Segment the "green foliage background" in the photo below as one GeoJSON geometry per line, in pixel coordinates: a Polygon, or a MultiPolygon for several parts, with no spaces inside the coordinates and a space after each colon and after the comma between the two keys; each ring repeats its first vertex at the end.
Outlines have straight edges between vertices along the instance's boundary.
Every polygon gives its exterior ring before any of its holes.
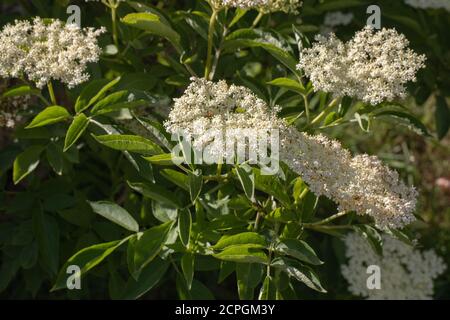
{"type": "MultiPolygon", "coordinates": [[[[336,213],[336,206],[329,200],[315,197],[299,177],[283,166],[283,176],[261,177],[256,168],[225,166],[178,167],[171,164],[166,155],[171,146],[161,124],[170,108],[172,99],[180,96],[194,73],[202,77],[206,59],[210,8],[206,1],[124,1],[117,9],[117,38],[115,42],[110,10],[101,3],[33,0],[29,1],[2,1],[0,24],[36,16],[67,20],[66,7],[77,3],[81,9],[82,26],[106,26],[109,32],[100,39],[105,51],[100,63],[90,66],[91,81],[70,90],[54,82],[59,107],[50,107],[38,118],[33,117],[47,108],[37,97],[34,101],[34,115],[13,132],[1,132],[0,151],[0,297],[8,299],[36,298],[41,299],[208,299],[255,298],[312,299],[352,299],[339,266],[345,262],[344,249],[340,236],[354,228],[366,234],[376,248],[379,234],[369,219],[351,214],[326,226],[307,226],[336,213]],[[66,265],[83,265],[82,290],[66,290],[66,265]],[[123,90],[136,96],[135,106],[114,94],[123,90]],[[273,198],[280,205],[273,211],[273,198]]],[[[420,236],[423,247],[434,248],[450,264],[450,196],[434,186],[435,178],[449,175],[450,77],[450,14],[442,10],[416,10],[398,1],[376,1],[381,8],[383,26],[395,28],[406,35],[415,51],[427,55],[426,68],[419,73],[418,81],[410,86],[411,97],[400,104],[383,104],[374,108],[355,101],[343,101],[340,109],[307,130],[312,133],[323,132],[338,139],[355,153],[377,154],[388,164],[398,170],[404,179],[419,186],[421,197],[417,212],[419,221],[396,235],[407,240],[420,236]]],[[[339,38],[348,39],[367,22],[366,7],[374,1],[355,0],[323,1],[305,0],[299,16],[276,13],[264,16],[256,27],[251,27],[258,12],[220,11],[212,43],[222,52],[213,77],[246,86],[271,105],[282,106],[281,116],[300,128],[304,128],[305,101],[309,102],[312,117],[318,116],[332,97],[302,86],[292,78],[298,58],[299,43],[307,47],[317,32],[327,12],[339,10],[353,13],[355,17],[350,25],[336,29],[339,38]],[[284,51],[265,40],[271,36],[290,50],[284,51]]],[[[9,95],[41,94],[50,99],[47,92],[38,93],[28,84],[9,80],[9,95]]],[[[450,298],[450,277],[449,272],[436,281],[435,298],[450,298]]]]}

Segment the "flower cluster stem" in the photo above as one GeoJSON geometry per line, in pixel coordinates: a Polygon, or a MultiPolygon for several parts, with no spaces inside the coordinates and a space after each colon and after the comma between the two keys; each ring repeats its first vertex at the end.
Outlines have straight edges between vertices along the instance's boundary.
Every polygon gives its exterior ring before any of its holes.
{"type": "Polygon", "coordinates": [[[218,14],[219,11],[217,9],[213,8],[212,14],[210,18],[209,24],[208,35],[207,59],[206,61],[205,72],[205,76],[204,74],[205,79],[210,80],[210,75],[212,67],[213,53],[212,55],[213,48],[214,36],[215,26],[218,14]]]}

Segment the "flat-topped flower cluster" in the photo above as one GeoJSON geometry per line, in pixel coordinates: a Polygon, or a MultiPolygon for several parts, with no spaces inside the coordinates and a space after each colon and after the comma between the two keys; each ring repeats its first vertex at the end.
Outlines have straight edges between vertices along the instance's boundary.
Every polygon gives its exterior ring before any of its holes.
{"type": "Polygon", "coordinates": [[[388,235],[382,235],[383,247],[383,252],[381,256],[374,252],[366,240],[356,233],[350,233],[345,237],[346,251],[346,255],[349,260],[347,264],[342,266],[342,274],[349,284],[348,289],[352,294],[369,299],[405,300],[416,299],[432,299],[434,285],[433,281],[446,270],[446,266],[442,258],[437,255],[433,250],[428,250],[423,252],[388,235]],[[381,285],[380,289],[368,289],[367,284],[368,275],[367,268],[372,265],[379,266],[381,275],[381,285]]]}
{"type": "MultiPolygon", "coordinates": [[[[382,164],[377,158],[366,155],[353,156],[336,141],[321,135],[310,136],[292,127],[288,127],[284,120],[277,117],[278,107],[271,108],[247,88],[233,85],[228,86],[224,80],[216,83],[204,79],[192,78],[192,82],[181,97],[176,100],[165,126],[169,133],[176,133],[182,131],[186,135],[194,138],[193,147],[200,150],[210,144],[214,146],[210,151],[219,158],[231,156],[223,143],[213,143],[217,132],[234,132],[234,136],[226,139],[237,138],[250,132],[256,135],[262,131],[279,130],[280,159],[303,178],[313,192],[319,195],[327,196],[338,204],[341,210],[351,211],[372,216],[380,228],[399,228],[413,221],[417,194],[414,188],[406,186],[399,178],[398,174],[382,164]]],[[[247,148],[257,153],[257,145],[249,142],[247,148]]]]}
{"type": "Polygon", "coordinates": [[[345,43],[338,39],[333,33],[327,36],[320,35],[316,37],[317,42],[310,48],[305,48],[302,52],[298,68],[304,70],[305,74],[310,78],[316,91],[320,90],[331,93],[337,96],[351,96],[370,104],[375,105],[384,101],[391,101],[397,98],[404,98],[406,94],[405,84],[409,81],[415,81],[417,71],[424,67],[425,56],[417,54],[408,47],[409,42],[404,35],[400,34],[394,29],[383,29],[378,31],[368,26],[356,33],[351,40],[345,43]]]}
{"type": "Polygon", "coordinates": [[[6,25],[0,33],[0,77],[7,78],[18,78],[25,77],[30,81],[34,82],[38,88],[43,88],[50,80],[59,80],[71,88],[89,79],[89,75],[86,71],[88,63],[98,61],[101,51],[96,38],[106,30],[103,28],[96,30],[92,28],[80,29],[76,24],[67,24],[58,20],[47,21],[37,17],[32,22],[26,21],[17,21],[13,24],[6,25]]]}

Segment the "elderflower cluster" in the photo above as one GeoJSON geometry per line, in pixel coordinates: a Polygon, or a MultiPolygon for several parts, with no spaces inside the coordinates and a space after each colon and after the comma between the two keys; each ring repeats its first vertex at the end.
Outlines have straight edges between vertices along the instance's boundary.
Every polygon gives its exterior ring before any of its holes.
{"type": "Polygon", "coordinates": [[[413,213],[416,205],[417,193],[415,189],[407,186],[399,179],[398,173],[383,165],[377,157],[365,155],[352,156],[348,150],[344,149],[338,141],[329,139],[322,135],[311,136],[289,127],[285,133],[281,135],[280,157],[291,169],[298,173],[316,195],[323,195],[335,201],[338,205],[340,211],[355,211],[361,215],[365,214],[373,217],[377,226],[381,228],[400,228],[415,220],[413,213]]]}
{"type": "Polygon", "coordinates": [[[382,256],[377,255],[371,248],[367,241],[359,235],[355,233],[350,233],[345,237],[346,251],[346,255],[349,260],[347,265],[342,265],[342,274],[349,284],[348,288],[351,293],[368,299],[385,300],[389,300],[432,299],[434,290],[433,285],[433,281],[446,270],[446,266],[442,258],[440,257],[432,250],[422,252],[388,235],[382,235],[383,247],[383,252],[382,256]],[[381,289],[368,289],[367,284],[368,275],[367,268],[371,265],[377,265],[380,269],[381,289]]]}
{"type": "Polygon", "coordinates": [[[405,3],[415,8],[426,9],[445,9],[445,10],[450,12],[450,1],[448,0],[404,0],[405,3]]]}
{"type": "Polygon", "coordinates": [[[350,41],[344,43],[333,34],[326,37],[320,34],[316,38],[317,42],[310,48],[305,48],[302,52],[301,58],[297,68],[303,70],[313,83],[315,90],[320,90],[332,93],[336,96],[348,96],[357,98],[367,103],[375,105],[385,100],[390,101],[398,97],[403,99],[406,94],[405,84],[409,81],[416,81],[416,71],[424,67],[425,56],[417,54],[408,47],[409,43],[405,36],[399,33],[394,29],[383,28],[380,32],[369,26],[356,33],[350,41]]]}
{"type": "Polygon", "coordinates": [[[413,212],[415,208],[417,193],[414,188],[406,186],[399,178],[398,173],[383,165],[379,159],[365,155],[351,156],[350,152],[342,148],[339,142],[329,139],[322,135],[309,136],[292,127],[288,127],[284,120],[277,117],[278,107],[271,108],[262,100],[257,97],[247,88],[233,85],[228,86],[224,80],[216,83],[203,79],[193,78],[191,83],[181,98],[175,99],[175,103],[164,126],[170,134],[179,133],[193,141],[193,149],[204,150],[206,145],[216,160],[220,157],[227,158],[235,154],[225,146],[228,141],[248,137],[247,148],[254,153],[261,152],[253,142],[259,139],[251,136],[278,129],[280,139],[277,144],[280,159],[301,176],[315,194],[326,196],[336,202],[342,211],[351,211],[372,216],[380,228],[400,228],[414,220],[413,212]]]}
{"type": "Polygon", "coordinates": [[[275,12],[281,11],[287,13],[297,13],[303,2],[299,0],[212,0],[213,5],[219,8],[224,7],[235,7],[243,9],[251,9],[251,8],[259,10],[264,13],[275,12]]]}
{"type": "Polygon", "coordinates": [[[25,76],[31,81],[35,82],[38,88],[43,88],[50,80],[58,80],[66,84],[71,88],[89,79],[89,74],[85,72],[88,63],[98,61],[101,51],[96,38],[104,32],[104,28],[96,30],[92,28],[80,29],[76,24],[65,24],[59,20],[45,21],[37,16],[32,22],[26,21],[17,21],[13,24],[6,25],[0,33],[0,77],[7,78],[13,78],[25,76]]]}
{"type": "Polygon", "coordinates": [[[235,156],[235,148],[228,149],[227,143],[231,141],[238,141],[242,138],[248,138],[247,147],[252,154],[258,154],[258,141],[260,136],[273,130],[277,130],[284,124],[276,115],[278,108],[270,109],[266,103],[245,87],[233,85],[228,86],[225,81],[213,82],[203,79],[193,77],[190,84],[181,98],[176,99],[168,118],[164,125],[169,133],[182,135],[191,140],[194,149],[207,151],[211,159],[226,159],[235,156]]]}

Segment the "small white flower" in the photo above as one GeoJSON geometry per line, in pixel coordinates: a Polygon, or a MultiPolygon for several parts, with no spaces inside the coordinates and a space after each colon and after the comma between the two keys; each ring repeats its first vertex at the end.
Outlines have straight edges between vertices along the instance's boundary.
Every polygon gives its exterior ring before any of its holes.
{"type": "Polygon", "coordinates": [[[316,91],[320,90],[332,93],[336,96],[348,96],[357,98],[367,103],[374,105],[386,100],[391,101],[397,98],[404,98],[406,94],[405,84],[409,81],[416,81],[416,71],[424,67],[425,56],[417,54],[408,47],[409,43],[405,36],[399,33],[394,29],[383,29],[378,31],[368,26],[356,33],[350,41],[344,43],[331,34],[327,37],[320,35],[316,38],[317,42],[310,48],[306,48],[302,52],[298,69],[302,69],[312,82],[316,91]]]}
{"type": "MultiPolygon", "coordinates": [[[[193,139],[193,147],[203,151],[208,145],[211,158],[227,158],[233,156],[234,151],[226,148],[226,141],[220,141],[217,137],[226,137],[227,141],[237,140],[241,137],[247,137],[251,141],[255,141],[258,134],[279,128],[283,125],[283,121],[277,118],[276,113],[278,109],[272,109],[247,88],[233,85],[228,86],[225,81],[213,82],[198,78],[191,78],[191,82],[182,97],[175,99],[175,103],[165,124],[167,131],[174,134],[181,133],[186,137],[193,139]]],[[[249,142],[246,146],[250,148],[249,152],[258,152],[257,147],[249,142]]]]}
{"type": "Polygon", "coordinates": [[[80,29],[76,24],[65,24],[57,19],[48,22],[38,17],[31,22],[27,21],[17,21],[13,24],[5,25],[0,34],[0,77],[7,78],[13,78],[25,76],[31,81],[35,82],[37,87],[42,88],[51,80],[58,80],[66,84],[71,88],[87,80],[90,76],[85,71],[88,63],[98,61],[101,51],[97,43],[97,37],[104,32],[104,28],[97,30],[90,28],[80,29]]]}
{"type": "Polygon", "coordinates": [[[382,256],[377,255],[372,249],[365,239],[355,233],[350,233],[345,237],[346,251],[346,255],[348,259],[348,264],[342,266],[342,274],[349,284],[348,289],[352,294],[369,299],[386,300],[432,299],[434,290],[433,285],[433,281],[446,270],[446,266],[442,258],[440,257],[432,250],[422,252],[388,235],[382,235],[383,247],[383,252],[382,256]],[[367,279],[369,275],[366,268],[371,265],[379,266],[381,273],[381,289],[369,289],[367,286],[367,279]]]}
{"type": "Polygon", "coordinates": [[[323,195],[336,202],[339,206],[339,211],[355,211],[361,215],[369,215],[373,217],[377,226],[382,227],[400,228],[415,220],[413,213],[416,205],[417,192],[414,188],[406,186],[399,178],[398,173],[383,165],[379,159],[374,156],[362,155],[352,156],[338,141],[329,139],[322,135],[315,135],[311,136],[290,127],[281,135],[280,157],[292,170],[298,173],[316,195],[323,195]]]}
{"type": "MultiPolygon", "coordinates": [[[[288,127],[284,120],[278,118],[276,114],[278,107],[271,108],[262,100],[257,97],[247,88],[233,85],[228,86],[225,81],[213,82],[202,79],[192,78],[191,83],[181,97],[177,99],[165,125],[168,132],[173,133],[183,132],[185,136],[194,139],[193,148],[201,150],[215,140],[215,133],[233,133],[233,137],[225,136],[232,139],[252,133],[256,135],[263,131],[278,130],[280,138],[279,147],[280,159],[302,177],[316,195],[323,195],[336,202],[342,211],[355,211],[359,214],[372,216],[380,228],[390,227],[399,228],[413,221],[417,194],[414,188],[406,186],[399,178],[398,174],[382,164],[376,157],[365,155],[351,156],[350,152],[342,148],[339,142],[329,139],[322,135],[309,136],[292,127],[288,127]]],[[[213,156],[226,158],[230,155],[222,142],[214,144],[210,152],[213,156]]],[[[258,152],[255,146],[249,142],[247,146],[251,152],[258,152]]]]}

